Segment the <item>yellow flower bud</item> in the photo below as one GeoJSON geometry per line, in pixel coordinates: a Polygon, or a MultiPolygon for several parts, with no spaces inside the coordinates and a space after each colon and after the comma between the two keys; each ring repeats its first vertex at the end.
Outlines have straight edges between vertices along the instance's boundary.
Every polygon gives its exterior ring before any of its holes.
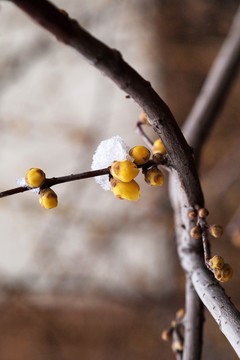
{"type": "Polygon", "coordinates": [[[218,225],[212,225],[210,226],[209,227],[209,231],[212,236],[216,238],[220,238],[222,235],[223,234],[223,230],[222,226],[218,225]]]}
{"type": "Polygon", "coordinates": [[[170,328],[171,329],[167,329],[163,330],[163,331],[161,335],[162,340],[165,341],[170,341],[172,338],[172,329],[170,328]]]}
{"type": "Polygon", "coordinates": [[[183,351],[183,345],[182,341],[179,340],[175,340],[172,344],[172,349],[174,353],[181,352],[183,351]]]}
{"type": "Polygon", "coordinates": [[[123,182],[129,182],[135,178],[138,174],[139,173],[139,169],[137,167],[133,162],[126,160],[124,161],[114,161],[111,167],[111,173],[114,178],[119,180],[123,182]]]}
{"type": "Polygon", "coordinates": [[[195,239],[200,239],[202,235],[202,232],[200,226],[196,226],[192,228],[190,232],[190,235],[195,239]]]}
{"type": "Polygon", "coordinates": [[[177,326],[177,324],[175,320],[172,320],[171,323],[171,328],[176,328],[177,326]]]}
{"type": "Polygon", "coordinates": [[[139,117],[140,122],[143,124],[150,125],[146,115],[144,112],[142,112],[139,117]]]}
{"type": "Polygon", "coordinates": [[[40,191],[39,202],[41,206],[47,209],[51,209],[55,207],[57,207],[58,203],[57,195],[56,194],[52,189],[48,188],[47,188],[40,191]]]}
{"type": "Polygon", "coordinates": [[[162,186],[164,181],[164,177],[162,172],[156,167],[152,167],[152,168],[146,171],[145,176],[145,180],[149,185],[156,186],[162,186]]]}
{"type": "Polygon", "coordinates": [[[217,269],[215,270],[214,275],[217,280],[221,282],[225,282],[231,279],[232,275],[233,275],[233,271],[232,267],[228,264],[224,264],[223,268],[221,269],[217,269]]]}
{"type": "Polygon", "coordinates": [[[135,180],[131,180],[130,182],[122,182],[118,180],[114,179],[112,179],[111,182],[111,189],[116,197],[120,199],[126,199],[132,201],[136,201],[139,199],[140,195],[140,188],[138,184],[135,180]]]}
{"type": "Polygon", "coordinates": [[[157,153],[166,154],[166,149],[161,140],[162,139],[158,139],[154,142],[152,152],[153,150],[153,154],[157,153]]]}
{"type": "Polygon", "coordinates": [[[32,169],[28,170],[25,176],[25,180],[28,185],[33,188],[39,187],[40,186],[44,183],[45,179],[45,174],[41,169],[35,168],[30,168],[32,169]]]}
{"type": "Polygon", "coordinates": [[[218,255],[215,255],[214,257],[209,260],[209,264],[211,268],[215,270],[216,269],[222,269],[224,265],[224,261],[222,257],[218,255]]]}
{"type": "Polygon", "coordinates": [[[176,319],[180,320],[181,319],[185,316],[185,310],[182,308],[180,309],[176,312],[176,319]]]}
{"type": "Polygon", "coordinates": [[[137,165],[141,165],[146,163],[150,158],[151,153],[150,152],[145,146],[136,146],[131,149],[130,148],[129,154],[132,158],[133,156],[134,161],[137,165]]]}

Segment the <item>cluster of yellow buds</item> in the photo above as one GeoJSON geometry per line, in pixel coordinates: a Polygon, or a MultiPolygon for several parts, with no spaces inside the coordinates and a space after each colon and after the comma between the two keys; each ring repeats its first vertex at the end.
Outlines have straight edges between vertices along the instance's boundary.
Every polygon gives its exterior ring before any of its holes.
{"type": "Polygon", "coordinates": [[[214,275],[217,280],[221,282],[225,282],[231,279],[232,275],[233,275],[233,271],[232,267],[228,264],[226,264],[221,256],[217,255],[214,256],[214,257],[209,260],[209,266],[213,269],[214,275]]]}
{"type": "Polygon", "coordinates": [[[114,161],[111,167],[111,175],[114,177],[111,181],[111,189],[116,197],[120,199],[127,199],[133,201],[137,201],[140,196],[140,188],[137,182],[133,179],[139,174],[139,170],[136,164],[128,160],[123,161],[114,161]]]}
{"type": "MultiPolygon", "coordinates": [[[[211,269],[216,279],[221,282],[225,282],[231,279],[233,274],[233,270],[230,265],[225,263],[222,257],[218,255],[214,255],[208,262],[208,265],[211,269]]],[[[200,224],[209,214],[209,211],[205,208],[201,208],[197,210],[195,209],[190,210],[188,214],[190,220],[196,221],[196,225],[191,229],[190,234],[194,239],[200,239],[202,236],[202,230],[200,224]]],[[[208,231],[212,236],[216,238],[220,238],[223,234],[223,230],[222,226],[218,225],[206,225],[205,226],[208,231]]]]}
{"type": "Polygon", "coordinates": [[[47,209],[51,209],[57,206],[58,205],[58,201],[56,193],[51,189],[49,188],[40,189],[44,185],[46,178],[45,174],[42,169],[36,168],[30,168],[32,169],[28,170],[25,176],[25,181],[28,186],[33,189],[36,188],[40,188],[39,195],[39,202],[41,206],[47,209]]]}
{"type": "MultiPolygon", "coordinates": [[[[114,161],[111,166],[110,172],[112,177],[111,184],[111,189],[115,196],[120,199],[127,199],[133,201],[137,201],[140,196],[140,188],[137,182],[134,180],[139,173],[139,168],[147,164],[151,156],[151,152],[144,146],[136,146],[129,150],[129,154],[133,159],[133,161],[128,160],[120,161],[114,161]]],[[[153,186],[162,186],[164,178],[162,172],[158,169],[156,165],[151,164],[151,166],[143,171],[144,172],[145,180],[147,183],[153,186]]]]}

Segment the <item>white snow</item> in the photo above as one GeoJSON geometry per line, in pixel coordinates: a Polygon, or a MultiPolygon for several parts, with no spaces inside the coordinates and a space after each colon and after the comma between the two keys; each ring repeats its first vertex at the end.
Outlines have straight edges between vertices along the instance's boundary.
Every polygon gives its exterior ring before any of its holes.
{"type": "MultiPolygon", "coordinates": [[[[92,170],[96,170],[108,167],[114,162],[112,161],[116,161],[133,160],[129,153],[130,148],[126,145],[124,141],[121,137],[117,135],[110,138],[101,142],[98,146],[93,156],[93,159],[91,167],[92,170]]],[[[101,176],[95,177],[96,182],[106,191],[111,189],[108,175],[101,176]]]]}
{"type": "MultiPolygon", "coordinates": [[[[25,178],[16,178],[16,182],[18,186],[23,187],[28,187],[28,185],[25,180],[25,178]]],[[[40,190],[40,187],[35,187],[37,188],[32,188],[30,191],[34,193],[39,194],[40,190]]]]}

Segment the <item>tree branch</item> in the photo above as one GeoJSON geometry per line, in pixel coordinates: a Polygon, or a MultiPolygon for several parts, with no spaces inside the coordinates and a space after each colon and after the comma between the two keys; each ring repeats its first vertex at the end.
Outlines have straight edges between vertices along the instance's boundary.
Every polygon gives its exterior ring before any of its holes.
{"type": "Polygon", "coordinates": [[[240,7],[239,7],[234,19],[228,35],[221,48],[221,49],[210,70],[200,93],[190,113],[183,126],[183,132],[188,142],[194,149],[196,163],[198,164],[202,148],[218,115],[224,104],[232,84],[236,77],[240,61],[240,7]]]}
{"type": "MultiPolygon", "coordinates": [[[[199,163],[202,148],[213,126],[218,114],[222,108],[231,86],[233,82],[239,66],[240,56],[240,6],[234,18],[234,19],[228,35],[208,75],[204,85],[183,127],[183,132],[190,145],[194,148],[194,156],[197,166],[199,163]]],[[[189,346],[195,344],[198,348],[201,342],[200,334],[194,332],[195,327],[201,326],[201,319],[203,322],[203,308],[201,303],[197,299],[197,295],[192,283],[191,279],[187,274],[186,279],[186,315],[185,319],[186,333],[184,359],[198,359],[201,357],[196,353],[192,355],[194,350],[189,346]],[[192,331],[187,331],[189,327],[192,331]],[[200,322],[196,323],[197,318],[200,322]]],[[[203,229],[202,239],[205,261],[205,265],[210,255],[210,251],[206,233],[206,229],[203,229]]],[[[201,299],[209,310],[208,303],[204,301],[205,293],[198,290],[198,294],[201,299]]],[[[234,318],[235,310],[233,306],[231,318],[234,318]]],[[[236,310],[237,316],[239,320],[239,314],[236,310]]],[[[180,248],[178,253],[182,254],[180,248]]],[[[212,314],[214,318],[218,321],[216,317],[212,314]]]]}
{"type": "MultiPolygon", "coordinates": [[[[184,138],[169,108],[152,88],[150,83],[142,78],[138,73],[125,62],[119,52],[106,46],[88,33],[74,20],[69,17],[46,0],[11,0],[42,26],[55,35],[57,39],[73,47],[89,60],[92,64],[110,78],[124,91],[139,104],[148,117],[150,123],[164,143],[171,163],[173,167],[170,178],[170,194],[175,211],[176,229],[179,255],[183,267],[197,290],[199,297],[210,310],[215,319],[219,324],[219,313],[222,321],[228,322],[227,332],[225,326],[221,328],[237,353],[240,355],[240,348],[239,341],[235,341],[238,335],[236,331],[240,323],[239,313],[230,302],[228,298],[210,272],[205,269],[202,246],[201,242],[190,237],[191,222],[188,217],[188,210],[196,205],[203,206],[204,202],[203,196],[191,150],[184,138]],[[214,312],[210,307],[210,302],[204,300],[208,298],[213,299],[215,295],[214,312]],[[223,302],[227,313],[221,309],[223,302]],[[218,295],[222,297],[217,299],[218,295]]],[[[191,356],[190,350],[184,352],[184,360],[197,360],[201,351],[201,337],[202,321],[200,312],[199,322],[192,330],[195,336],[187,339],[192,342],[195,338],[197,341],[189,345],[190,349],[194,348],[195,357],[191,356]]],[[[193,315],[195,311],[187,314],[187,324],[193,324],[196,320],[193,315]]],[[[196,299],[191,291],[191,303],[196,299]]],[[[201,307],[198,305],[198,312],[201,307]]]]}

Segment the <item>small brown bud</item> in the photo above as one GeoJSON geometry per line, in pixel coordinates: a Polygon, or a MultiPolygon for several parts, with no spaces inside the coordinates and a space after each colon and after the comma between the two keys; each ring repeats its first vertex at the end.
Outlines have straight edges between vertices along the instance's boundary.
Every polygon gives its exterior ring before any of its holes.
{"type": "Polygon", "coordinates": [[[60,12],[64,15],[68,17],[68,13],[63,9],[59,9],[60,12]]]}
{"type": "Polygon", "coordinates": [[[201,208],[200,210],[199,208],[198,214],[200,218],[204,218],[208,216],[209,215],[209,211],[205,208],[201,208]]]}
{"type": "Polygon", "coordinates": [[[222,271],[222,277],[221,281],[224,282],[230,280],[233,274],[233,270],[231,266],[228,264],[224,264],[223,268],[221,269],[222,271]]]}
{"type": "Polygon", "coordinates": [[[195,211],[193,210],[189,212],[188,215],[191,220],[195,219],[197,215],[195,211]]]}
{"type": "Polygon", "coordinates": [[[164,162],[164,155],[160,153],[155,153],[154,155],[153,153],[152,159],[155,163],[160,164],[164,162]]]}
{"type": "Polygon", "coordinates": [[[190,234],[194,239],[200,239],[202,235],[202,232],[200,226],[196,226],[192,228],[190,234]]]}
{"type": "Polygon", "coordinates": [[[222,257],[218,255],[216,255],[209,260],[209,264],[212,269],[222,269],[224,265],[224,261],[222,257]]]}
{"type": "Polygon", "coordinates": [[[166,329],[162,332],[161,337],[163,341],[170,341],[172,338],[172,329],[170,328],[171,329],[166,329]]]}
{"type": "Polygon", "coordinates": [[[216,238],[220,238],[222,235],[223,234],[223,230],[222,226],[218,225],[210,225],[209,227],[209,231],[212,236],[216,238]]]}
{"type": "Polygon", "coordinates": [[[231,279],[231,278],[233,274],[233,270],[229,264],[224,264],[223,268],[221,269],[216,269],[214,273],[215,278],[219,281],[221,282],[225,282],[231,279]]]}

